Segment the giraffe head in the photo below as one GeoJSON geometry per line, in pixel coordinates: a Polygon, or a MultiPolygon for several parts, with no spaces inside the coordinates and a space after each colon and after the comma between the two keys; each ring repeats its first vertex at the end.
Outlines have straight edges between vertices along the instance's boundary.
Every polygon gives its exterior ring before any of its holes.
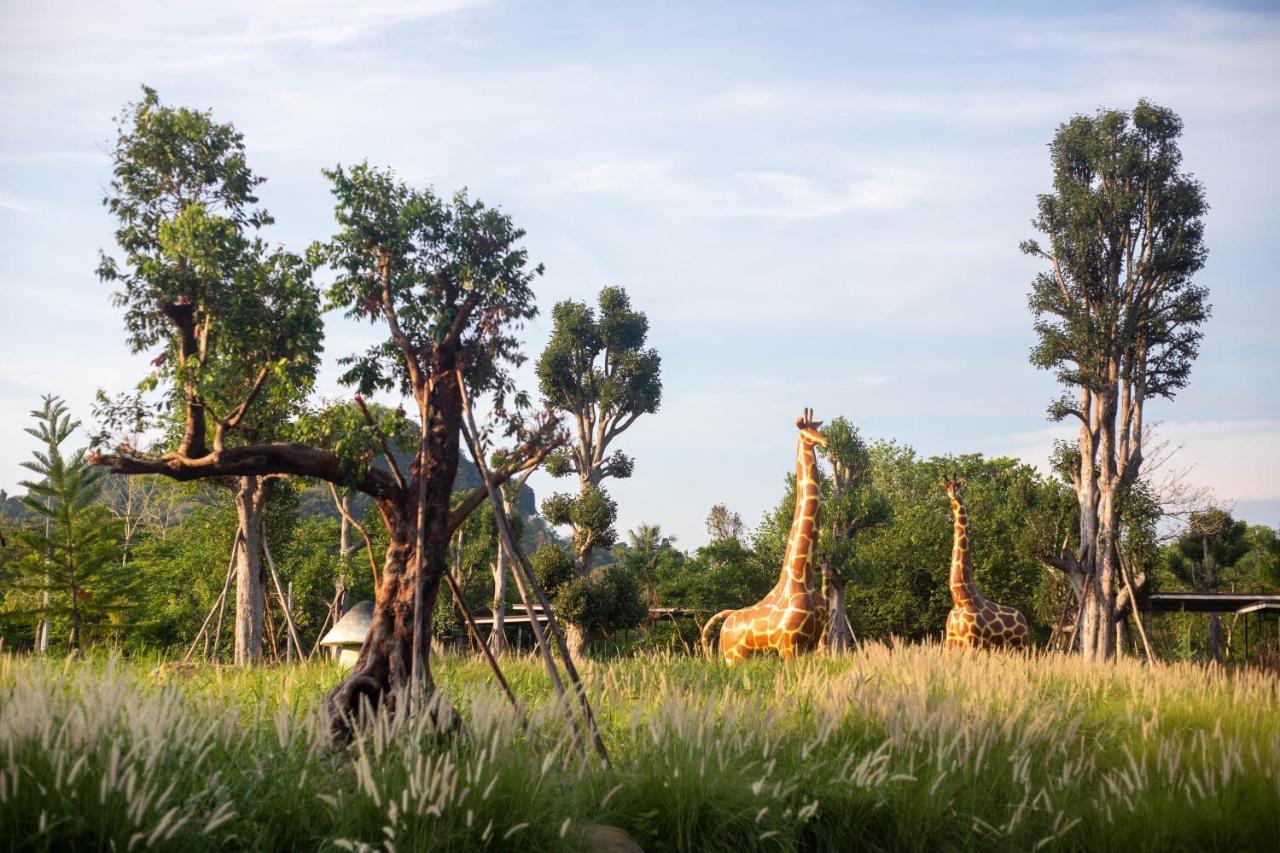
{"type": "Polygon", "coordinates": [[[796,425],[800,431],[802,440],[811,445],[819,445],[825,448],[827,444],[826,440],[818,431],[823,422],[813,420],[813,413],[811,408],[805,408],[801,417],[797,418],[796,425]]]}
{"type": "Polygon", "coordinates": [[[950,498],[958,498],[960,490],[964,486],[965,482],[964,478],[952,475],[944,477],[940,485],[950,498]]]}

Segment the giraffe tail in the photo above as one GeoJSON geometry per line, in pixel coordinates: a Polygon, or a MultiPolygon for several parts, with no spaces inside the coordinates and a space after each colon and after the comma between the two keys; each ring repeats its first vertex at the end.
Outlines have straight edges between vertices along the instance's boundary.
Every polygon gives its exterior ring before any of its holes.
{"type": "Polygon", "coordinates": [[[710,656],[710,651],[708,641],[708,635],[711,628],[714,623],[726,617],[734,612],[731,608],[720,612],[711,617],[702,629],[701,634],[701,643],[704,655],[710,656]]]}

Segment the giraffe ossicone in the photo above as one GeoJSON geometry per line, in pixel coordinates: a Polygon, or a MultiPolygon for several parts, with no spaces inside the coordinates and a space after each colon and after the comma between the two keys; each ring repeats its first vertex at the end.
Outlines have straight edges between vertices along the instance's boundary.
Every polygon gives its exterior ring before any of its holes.
{"type": "Polygon", "coordinates": [[[820,499],[815,446],[826,446],[826,441],[818,430],[822,422],[813,420],[812,410],[807,408],[795,423],[799,431],[796,465],[796,504],[779,579],[771,591],[757,604],[742,609],[720,611],[708,621],[702,631],[702,645],[707,650],[709,630],[717,620],[725,619],[719,638],[719,654],[730,666],[750,655],[773,650],[785,659],[817,648],[825,632],[828,615],[825,600],[813,585],[813,559],[817,541],[819,503],[820,499]]]}
{"type": "Polygon", "coordinates": [[[967,512],[959,493],[964,480],[951,477],[943,480],[942,487],[950,499],[954,525],[953,552],[949,578],[954,607],[950,612],[946,625],[946,647],[951,648],[998,648],[1025,649],[1029,644],[1029,629],[1025,616],[1017,609],[989,601],[981,594],[973,580],[967,524],[967,512]]]}

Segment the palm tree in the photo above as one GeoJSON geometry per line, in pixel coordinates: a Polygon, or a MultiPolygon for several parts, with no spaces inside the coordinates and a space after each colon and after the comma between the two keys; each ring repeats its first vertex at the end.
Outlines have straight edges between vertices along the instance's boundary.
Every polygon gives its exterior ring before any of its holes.
{"type": "Polygon", "coordinates": [[[641,524],[627,534],[631,548],[639,554],[644,571],[644,580],[649,607],[656,606],[657,602],[655,573],[658,557],[663,550],[672,547],[676,540],[676,536],[663,536],[660,524],[641,524]]]}

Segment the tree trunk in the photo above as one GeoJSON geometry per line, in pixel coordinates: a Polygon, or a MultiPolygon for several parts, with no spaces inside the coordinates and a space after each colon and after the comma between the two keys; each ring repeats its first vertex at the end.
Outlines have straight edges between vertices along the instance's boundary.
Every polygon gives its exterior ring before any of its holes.
{"type": "Polygon", "coordinates": [[[505,634],[505,608],[508,591],[507,583],[509,572],[505,548],[499,547],[493,570],[494,589],[492,603],[493,622],[488,642],[489,648],[495,657],[502,655],[505,651],[507,646],[505,634]]]}
{"type": "Polygon", "coordinates": [[[854,640],[852,628],[847,615],[846,604],[846,585],[837,577],[829,562],[824,561],[822,566],[824,595],[827,607],[828,621],[824,636],[824,644],[827,654],[838,654],[850,651],[854,640]]]}
{"type": "MultiPolygon", "coordinates": [[[[1220,662],[1222,642],[1220,616],[1216,613],[1210,613],[1208,619],[1208,650],[1211,661],[1220,662]]],[[[1210,553],[1208,536],[1202,536],[1203,562],[1204,573],[1207,588],[1212,592],[1217,590],[1216,566],[1210,553]]]]}
{"type": "Polygon", "coordinates": [[[399,693],[411,685],[413,648],[421,649],[421,689],[429,695],[434,688],[430,667],[430,638],[439,585],[447,567],[452,530],[450,526],[450,499],[458,465],[461,418],[461,398],[452,364],[445,364],[432,388],[425,472],[420,470],[416,459],[408,485],[375,502],[390,536],[383,574],[377,591],[370,629],[357,661],[345,679],[330,691],[326,699],[332,733],[336,741],[346,741],[365,701],[371,709],[383,706],[394,710],[399,693]],[[418,477],[426,476],[425,551],[419,555],[417,545],[418,477]],[[422,611],[421,632],[415,644],[413,635],[415,590],[420,596],[422,611]]]}
{"type": "Polygon", "coordinates": [[[253,665],[261,660],[264,625],[264,603],[265,589],[263,581],[262,552],[263,509],[266,493],[266,481],[256,475],[237,478],[234,495],[241,533],[240,548],[237,554],[236,583],[236,608],[234,618],[234,662],[238,665],[253,665]]]}
{"type": "MultiPolygon", "coordinates": [[[[51,630],[51,619],[46,615],[38,621],[35,642],[35,651],[39,654],[47,654],[51,630]]],[[[42,595],[42,602],[46,613],[50,606],[51,598],[50,591],[46,588],[42,595]]],[[[46,574],[46,584],[50,583],[46,574]]]]}
{"type": "MultiPolygon", "coordinates": [[[[38,623],[35,644],[35,651],[40,654],[46,654],[48,650],[52,625],[48,614],[51,604],[51,597],[50,586],[52,581],[47,571],[44,577],[44,588],[42,596],[42,604],[45,614],[38,623]]],[[[50,518],[46,515],[45,528],[45,536],[46,548],[48,548],[51,526],[50,518]]],[[[46,498],[46,509],[51,505],[51,499],[46,498]]],[[[46,562],[50,559],[46,549],[46,562]]]]}
{"type": "Polygon", "coordinates": [[[332,622],[335,626],[345,611],[347,594],[347,583],[350,576],[351,557],[353,552],[351,541],[351,528],[348,518],[350,512],[348,495],[343,495],[341,499],[342,509],[340,513],[340,559],[338,572],[335,581],[335,593],[332,611],[330,615],[332,622]]]}
{"type": "MultiPolygon", "coordinates": [[[[1109,660],[1115,655],[1116,617],[1117,537],[1118,510],[1112,493],[1093,482],[1078,488],[1081,540],[1078,562],[1081,583],[1078,594],[1083,596],[1082,618],[1076,628],[1079,633],[1079,647],[1084,660],[1109,660]]],[[[1091,467],[1082,465],[1082,480],[1093,477],[1091,467]]]]}
{"type": "Polygon", "coordinates": [[[588,642],[587,634],[579,626],[566,621],[562,621],[562,629],[570,656],[576,661],[581,661],[584,657],[588,642]]]}

